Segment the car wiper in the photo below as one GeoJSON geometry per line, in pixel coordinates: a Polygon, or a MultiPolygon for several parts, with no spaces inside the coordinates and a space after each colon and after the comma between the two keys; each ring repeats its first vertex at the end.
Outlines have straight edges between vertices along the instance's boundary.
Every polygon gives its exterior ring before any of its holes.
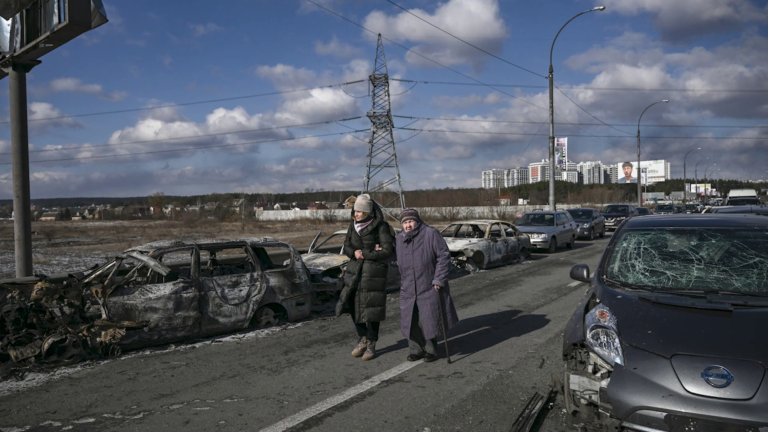
{"type": "Polygon", "coordinates": [[[613,280],[607,277],[603,276],[603,281],[621,288],[630,289],[630,290],[646,292],[650,293],[654,293],[656,292],[653,287],[641,285],[634,284],[626,282],[613,280]]]}

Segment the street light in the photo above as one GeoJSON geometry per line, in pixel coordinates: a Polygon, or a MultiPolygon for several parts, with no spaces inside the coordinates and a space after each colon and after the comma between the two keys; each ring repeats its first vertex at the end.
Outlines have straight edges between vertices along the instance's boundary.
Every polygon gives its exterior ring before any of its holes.
{"type": "Polygon", "coordinates": [[[686,159],[688,155],[689,154],[693,151],[699,150],[702,148],[696,148],[687,152],[684,158],[684,172],[683,187],[684,191],[683,200],[683,204],[687,204],[687,194],[686,185],[685,181],[687,180],[686,169],[686,159]]]}
{"type": "MultiPolygon", "coordinates": [[[[708,202],[708,195],[707,191],[706,182],[705,184],[705,200],[706,198],[708,202]]],[[[714,172],[713,175],[713,179],[716,174],[714,172]]],[[[720,171],[719,167],[718,169],[714,171],[720,171]]],[[[713,188],[709,188],[711,194],[711,189],[713,188]]],[[[706,169],[705,168],[705,173],[706,173],[706,169]]],[[[706,177],[706,175],[705,174],[705,179],[706,177]]],[[[714,165],[716,165],[715,163],[714,165]]]]}
{"type": "Polygon", "coordinates": [[[712,164],[706,167],[704,172],[705,190],[705,202],[709,201],[708,200],[707,195],[707,191],[706,182],[708,178],[707,176],[707,172],[708,168],[713,167],[711,166],[716,166],[716,162],[715,164],[712,164]]]}
{"type": "Polygon", "coordinates": [[[552,60],[554,45],[561,31],[574,19],[584,14],[595,11],[601,11],[605,10],[605,6],[599,6],[592,9],[579,13],[566,22],[560,29],[553,40],[550,52],[549,73],[548,77],[549,83],[549,113],[550,125],[549,148],[549,169],[550,173],[549,188],[549,210],[552,211],[556,210],[555,197],[555,148],[554,125],[553,87],[553,71],[552,60]]]}
{"type": "Polygon", "coordinates": [[[698,161],[697,162],[695,166],[695,177],[696,185],[697,203],[698,201],[698,181],[697,168],[699,163],[704,160],[709,160],[709,157],[706,158],[698,161]]]}
{"type": "Polygon", "coordinates": [[[641,158],[640,143],[640,122],[644,113],[651,107],[657,104],[662,103],[667,103],[670,101],[665,99],[651,104],[644,109],[640,116],[638,120],[637,135],[637,152],[638,156],[637,167],[637,186],[638,207],[642,207],[641,181],[641,173],[640,162],[641,158]]]}

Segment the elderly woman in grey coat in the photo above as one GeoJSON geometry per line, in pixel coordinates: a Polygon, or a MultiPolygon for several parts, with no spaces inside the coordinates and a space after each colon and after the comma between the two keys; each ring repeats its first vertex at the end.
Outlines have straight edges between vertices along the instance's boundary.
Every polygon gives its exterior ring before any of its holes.
{"type": "Polygon", "coordinates": [[[438,231],[420,220],[418,212],[414,209],[404,209],[399,217],[404,231],[396,237],[396,248],[397,260],[401,276],[400,305],[402,335],[409,340],[409,350],[408,361],[422,360],[428,363],[437,359],[436,339],[441,333],[440,318],[441,308],[438,302],[442,301],[446,329],[452,328],[459,320],[449,292],[448,276],[451,265],[449,249],[444,239],[438,231]]]}
{"type": "Polygon", "coordinates": [[[368,360],[375,358],[375,345],[378,339],[379,326],[386,316],[386,291],[388,264],[394,256],[394,241],[390,225],[385,220],[380,206],[366,194],[362,194],[356,199],[352,213],[352,220],[348,229],[344,245],[344,252],[350,259],[345,269],[343,280],[344,285],[336,309],[337,316],[347,312],[351,314],[359,338],[357,346],[352,352],[352,356],[368,360]]]}

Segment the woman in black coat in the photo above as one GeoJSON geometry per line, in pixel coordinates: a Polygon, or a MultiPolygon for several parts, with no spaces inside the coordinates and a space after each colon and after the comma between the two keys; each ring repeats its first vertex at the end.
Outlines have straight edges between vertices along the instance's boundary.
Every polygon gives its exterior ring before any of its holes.
{"type": "Polygon", "coordinates": [[[337,316],[347,312],[351,314],[359,338],[357,347],[351,352],[353,356],[369,360],[375,356],[375,345],[378,338],[379,323],[386,317],[386,292],[388,264],[393,257],[394,245],[391,228],[385,220],[381,208],[366,194],[361,194],[356,200],[352,214],[353,220],[350,224],[344,244],[344,252],[350,259],[346,267],[343,278],[344,283],[336,309],[337,316]]]}

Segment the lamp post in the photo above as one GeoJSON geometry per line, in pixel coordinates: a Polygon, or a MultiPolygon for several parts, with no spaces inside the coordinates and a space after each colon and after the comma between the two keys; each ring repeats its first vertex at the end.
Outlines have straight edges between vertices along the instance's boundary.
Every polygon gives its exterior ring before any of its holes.
{"type": "Polygon", "coordinates": [[[549,73],[548,77],[549,83],[549,115],[550,125],[549,148],[549,169],[550,173],[549,186],[549,210],[552,211],[556,210],[555,197],[555,148],[554,125],[553,87],[553,71],[552,60],[554,45],[561,31],[574,19],[584,14],[595,11],[601,11],[605,10],[605,6],[599,6],[592,9],[579,13],[566,22],[560,29],[553,40],[550,52],[549,73]]]}
{"type": "Polygon", "coordinates": [[[709,160],[708,156],[707,158],[697,161],[696,165],[695,166],[695,177],[696,185],[697,203],[698,201],[698,181],[697,168],[699,163],[704,160],[709,160]]]}
{"type": "Polygon", "coordinates": [[[683,181],[684,195],[683,204],[687,204],[687,196],[686,183],[685,183],[687,179],[686,168],[686,159],[688,155],[689,154],[693,151],[699,150],[702,148],[694,148],[696,149],[689,150],[686,154],[684,158],[684,177],[683,181]]]}
{"type": "MultiPolygon", "coordinates": [[[[709,167],[716,166],[716,162],[715,164],[712,164],[706,167],[704,173],[704,181],[706,182],[707,180],[707,171],[709,167]]],[[[709,201],[708,200],[706,183],[705,184],[705,202],[709,201]]]]}
{"type": "Polygon", "coordinates": [[[642,207],[641,181],[641,172],[640,163],[641,159],[640,142],[640,122],[645,112],[651,107],[657,104],[662,103],[667,103],[670,101],[665,99],[651,104],[644,109],[640,116],[638,120],[637,135],[637,153],[638,157],[637,164],[637,186],[638,207],[642,207]]]}

